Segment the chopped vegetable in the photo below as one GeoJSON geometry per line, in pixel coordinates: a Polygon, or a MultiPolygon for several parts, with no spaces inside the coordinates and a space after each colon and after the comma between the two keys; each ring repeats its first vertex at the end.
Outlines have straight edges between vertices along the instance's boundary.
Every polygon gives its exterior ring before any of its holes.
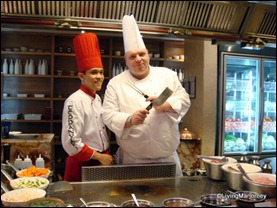
{"type": "Polygon", "coordinates": [[[45,168],[37,168],[34,166],[27,168],[19,172],[18,171],[18,176],[25,177],[43,176],[48,174],[49,173],[49,169],[45,168]]]}

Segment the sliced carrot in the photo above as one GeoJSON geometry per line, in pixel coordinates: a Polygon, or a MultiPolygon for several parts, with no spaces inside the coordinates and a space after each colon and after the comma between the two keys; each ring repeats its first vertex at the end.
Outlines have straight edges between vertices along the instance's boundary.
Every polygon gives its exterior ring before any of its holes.
{"type": "Polygon", "coordinates": [[[47,175],[49,173],[49,169],[45,168],[37,168],[34,166],[27,168],[23,170],[19,173],[17,174],[20,176],[29,177],[36,176],[40,176],[47,175]]]}

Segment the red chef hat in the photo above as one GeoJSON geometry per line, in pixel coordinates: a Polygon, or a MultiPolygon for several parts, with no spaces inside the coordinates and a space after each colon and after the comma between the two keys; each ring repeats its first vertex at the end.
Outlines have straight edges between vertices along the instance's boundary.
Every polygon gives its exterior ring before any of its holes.
{"type": "Polygon", "coordinates": [[[88,70],[92,68],[103,68],[100,51],[100,48],[97,36],[93,33],[82,33],[84,34],[80,34],[75,37],[74,36],[73,42],[75,53],[76,60],[78,68],[78,71],[81,72],[88,70]]]}

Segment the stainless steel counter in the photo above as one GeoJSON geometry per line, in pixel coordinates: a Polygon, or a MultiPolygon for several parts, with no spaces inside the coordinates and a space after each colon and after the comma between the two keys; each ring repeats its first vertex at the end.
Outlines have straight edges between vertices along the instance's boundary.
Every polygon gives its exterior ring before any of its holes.
{"type": "Polygon", "coordinates": [[[160,207],[163,200],[172,197],[182,197],[190,199],[195,202],[200,200],[200,196],[204,194],[215,193],[224,193],[228,188],[226,182],[216,182],[209,179],[205,176],[185,176],[181,177],[176,177],[153,179],[127,180],[91,182],[75,182],[69,183],[73,186],[73,190],[64,192],[53,192],[53,186],[48,187],[48,196],[60,198],[64,200],[66,204],[70,204],[74,206],[81,206],[82,204],[79,198],[82,197],[86,202],[95,201],[103,201],[115,204],[119,206],[123,201],[132,200],[131,193],[133,193],[140,199],[145,199],[153,202],[156,207],[160,207]]]}

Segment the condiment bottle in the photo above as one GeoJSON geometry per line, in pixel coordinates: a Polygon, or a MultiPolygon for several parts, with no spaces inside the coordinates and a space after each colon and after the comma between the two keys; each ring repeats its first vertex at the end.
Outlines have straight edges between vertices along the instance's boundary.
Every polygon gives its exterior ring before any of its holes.
{"type": "Polygon", "coordinates": [[[272,173],[272,166],[270,164],[271,160],[264,160],[264,165],[263,163],[262,169],[264,173],[272,173]]]}
{"type": "Polygon", "coordinates": [[[251,164],[256,165],[260,167],[259,158],[261,157],[257,156],[252,156],[252,160],[251,164]]]}
{"type": "Polygon", "coordinates": [[[32,162],[30,158],[29,158],[27,154],[27,157],[24,159],[23,164],[23,168],[28,168],[32,166],[32,162]]]}
{"type": "Polygon", "coordinates": [[[14,166],[18,169],[22,169],[23,167],[23,161],[18,154],[18,158],[14,161],[14,166]]]}
{"type": "Polygon", "coordinates": [[[249,161],[249,160],[246,155],[247,154],[242,154],[242,155],[239,160],[240,163],[248,163],[249,161]]]}
{"type": "Polygon", "coordinates": [[[45,162],[43,158],[42,159],[41,154],[39,154],[39,156],[36,160],[36,167],[39,168],[44,168],[45,166],[45,162]]]}

